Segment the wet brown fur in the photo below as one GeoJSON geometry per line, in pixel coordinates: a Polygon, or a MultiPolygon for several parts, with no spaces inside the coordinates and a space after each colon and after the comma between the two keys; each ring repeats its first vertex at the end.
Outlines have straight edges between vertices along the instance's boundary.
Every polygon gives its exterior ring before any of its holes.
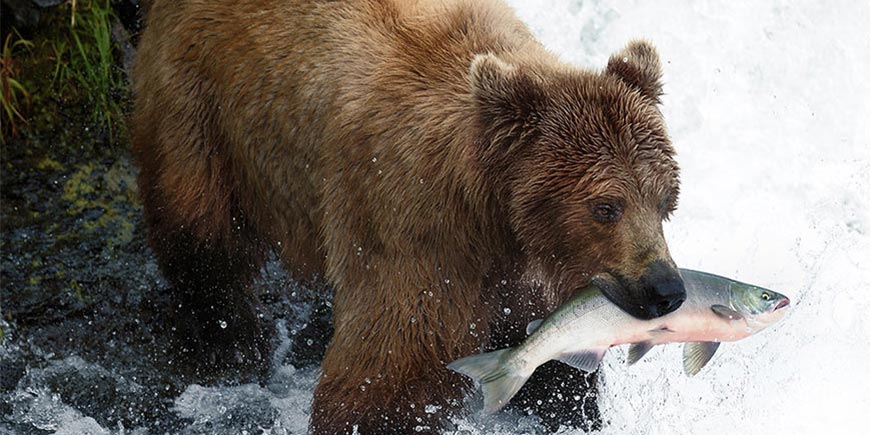
{"type": "Polygon", "coordinates": [[[277,250],[289,270],[301,280],[323,279],[335,288],[334,336],[324,359],[310,426],[315,434],[378,433],[436,432],[444,416],[459,408],[467,380],[445,369],[446,363],[493,343],[517,341],[526,322],[546,314],[596,273],[606,269],[637,279],[651,260],[669,259],[660,223],[676,204],[678,171],[657,104],[660,91],[658,58],[651,46],[638,41],[613,57],[604,72],[587,71],[566,65],[544,49],[505,5],[495,1],[362,1],[352,2],[253,0],[230,2],[157,0],[151,6],[135,69],[134,149],[141,168],[140,182],[151,244],[160,258],[162,270],[202,324],[197,334],[231,350],[229,356],[253,362],[266,348],[254,310],[255,300],[248,283],[268,249],[277,250]],[[619,199],[626,210],[618,224],[600,224],[592,218],[590,205],[602,198],[619,199]],[[229,328],[219,330],[215,320],[230,320],[229,328]],[[426,412],[426,405],[438,405],[439,413],[426,412]]]}

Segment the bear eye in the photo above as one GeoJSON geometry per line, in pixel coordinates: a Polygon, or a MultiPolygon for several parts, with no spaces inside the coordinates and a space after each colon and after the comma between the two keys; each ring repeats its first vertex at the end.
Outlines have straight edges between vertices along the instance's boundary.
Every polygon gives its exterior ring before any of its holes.
{"type": "Polygon", "coordinates": [[[592,213],[594,218],[598,221],[604,223],[615,223],[622,217],[623,209],[621,205],[614,202],[597,202],[592,207],[592,213]]]}

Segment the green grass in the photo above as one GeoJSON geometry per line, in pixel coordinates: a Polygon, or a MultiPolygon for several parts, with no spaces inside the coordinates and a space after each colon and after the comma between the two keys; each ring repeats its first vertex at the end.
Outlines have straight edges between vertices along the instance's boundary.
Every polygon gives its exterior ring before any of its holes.
{"type": "Polygon", "coordinates": [[[114,17],[109,0],[94,0],[89,3],[76,7],[74,2],[70,4],[71,17],[67,31],[69,37],[56,39],[55,52],[58,53],[54,81],[62,86],[75,83],[85,95],[91,109],[91,123],[106,130],[111,138],[114,128],[123,128],[123,112],[117,96],[123,93],[126,87],[121,70],[117,67],[114,55],[115,45],[112,39],[111,29],[114,17]]]}
{"type": "Polygon", "coordinates": [[[4,144],[20,130],[25,138],[26,147],[57,147],[78,150],[88,150],[103,146],[127,144],[125,111],[129,105],[129,90],[120,61],[121,55],[112,34],[112,27],[118,23],[109,0],[74,1],[70,1],[43,11],[37,28],[33,30],[29,41],[22,42],[13,29],[0,58],[4,63],[9,59],[12,66],[3,76],[3,85],[11,91],[5,93],[0,118],[3,123],[4,144]]]}
{"type": "Polygon", "coordinates": [[[4,40],[0,57],[0,96],[0,105],[3,113],[0,119],[2,126],[0,134],[0,143],[5,143],[8,137],[15,137],[19,130],[19,123],[27,124],[27,120],[24,114],[30,103],[30,94],[18,79],[20,72],[15,55],[22,50],[28,50],[33,47],[33,43],[22,38],[16,32],[13,43],[13,33],[9,33],[4,40]]]}

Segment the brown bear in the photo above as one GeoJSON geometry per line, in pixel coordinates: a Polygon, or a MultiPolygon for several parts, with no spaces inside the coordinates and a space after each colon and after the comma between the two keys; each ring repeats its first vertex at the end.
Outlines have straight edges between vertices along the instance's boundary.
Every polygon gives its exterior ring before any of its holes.
{"type": "MultiPolygon", "coordinates": [[[[135,65],[134,151],[141,168],[139,181],[151,245],[177,297],[177,314],[189,327],[190,348],[202,368],[232,367],[247,372],[265,366],[269,345],[250,283],[265,254],[274,249],[297,280],[334,287],[334,330],[315,393],[310,424],[313,434],[437,432],[462,406],[468,380],[444,368],[453,359],[521,340],[528,321],[545,316],[602,270],[617,276],[623,287],[608,297],[640,319],[660,316],[678,307],[686,294],[662,234],[662,223],[677,206],[678,169],[658,105],[661,92],[659,59],[651,45],[636,41],[612,56],[603,72],[569,66],[547,51],[507,6],[496,0],[222,1],[155,1],[151,6],[135,65]]],[[[532,381],[515,401],[547,419],[579,415],[577,398],[595,381],[553,362],[540,389],[532,381]]]]}

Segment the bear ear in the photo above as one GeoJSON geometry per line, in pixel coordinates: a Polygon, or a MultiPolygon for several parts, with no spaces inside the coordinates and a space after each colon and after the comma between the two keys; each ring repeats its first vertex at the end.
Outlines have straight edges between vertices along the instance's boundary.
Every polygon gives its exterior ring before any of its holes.
{"type": "Polygon", "coordinates": [[[508,64],[495,55],[487,53],[476,55],[471,63],[470,70],[471,92],[477,105],[482,120],[487,128],[529,126],[538,116],[543,99],[543,95],[541,83],[529,74],[523,72],[516,66],[508,64]]]}
{"type": "Polygon", "coordinates": [[[662,72],[659,57],[653,45],[645,41],[632,41],[622,50],[612,55],[609,60],[606,70],[607,74],[617,77],[625,83],[639,90],[642,95],[659,105],[662,92],[661,76],[662,72]]]}

